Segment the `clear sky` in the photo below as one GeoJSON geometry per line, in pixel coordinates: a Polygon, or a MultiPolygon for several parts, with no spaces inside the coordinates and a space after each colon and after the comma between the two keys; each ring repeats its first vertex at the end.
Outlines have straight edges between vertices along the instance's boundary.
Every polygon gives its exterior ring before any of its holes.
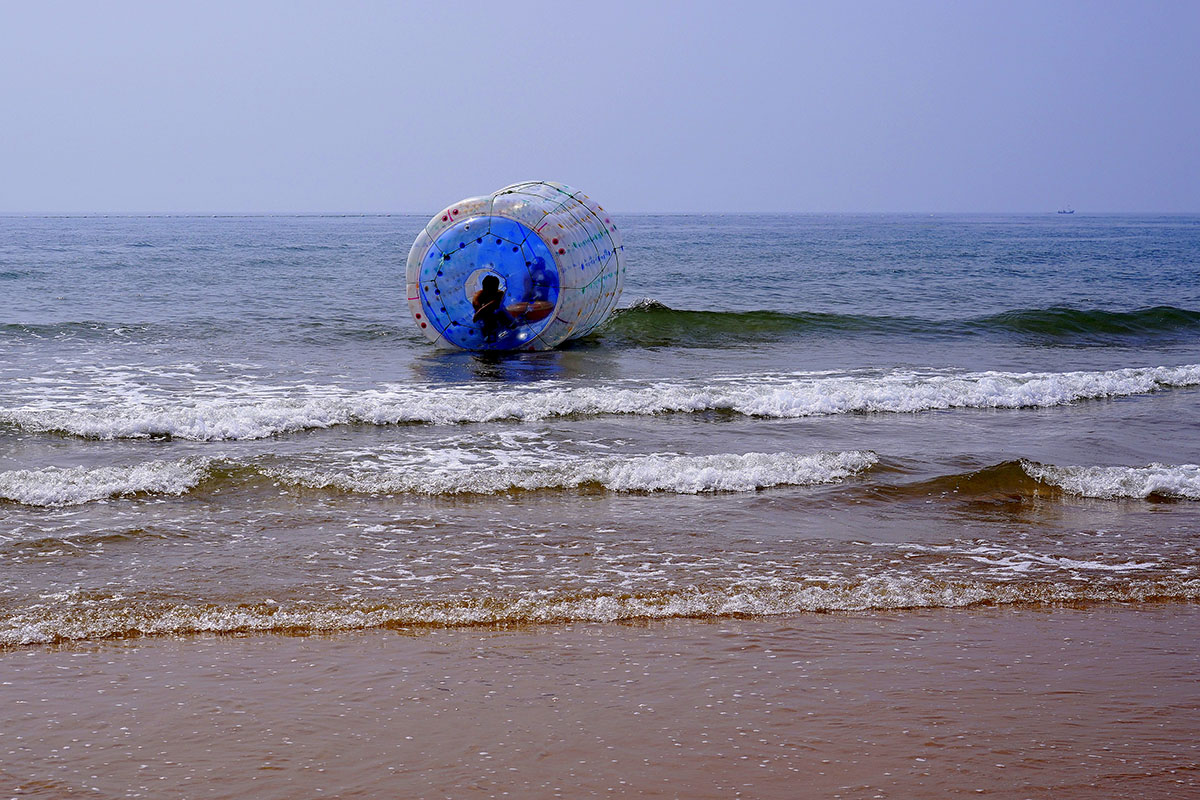
{"type": "Polygon", "coordinates": [[[452,201],[526,179],[560,180],[584,189],[612,209],[636,211],[1042,211],[1069,204],[1083,211],[1200,211],[1200,2],[911,1],[903,2],[496,2],[44,2],[0,0],[0,212],[433,212],[452,201]]]}

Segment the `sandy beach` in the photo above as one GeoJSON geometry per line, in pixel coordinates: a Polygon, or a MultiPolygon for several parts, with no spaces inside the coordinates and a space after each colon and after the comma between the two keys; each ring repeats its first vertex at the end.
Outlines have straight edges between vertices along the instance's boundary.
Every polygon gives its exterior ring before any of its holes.
{"type": "Polygon", "coordinates": [[[1170,603],[1043,610],[1021,608],[798,615],[787,618],[365,632],[324,636],[224,636],[140,639],[31,648],[4,653],[0,700],[9,716],[0,734],[4,796],[50,798],[555,797],[770,798],[820,797],[1179,798],[1200,791],[1200,605],[1170,603]]]}

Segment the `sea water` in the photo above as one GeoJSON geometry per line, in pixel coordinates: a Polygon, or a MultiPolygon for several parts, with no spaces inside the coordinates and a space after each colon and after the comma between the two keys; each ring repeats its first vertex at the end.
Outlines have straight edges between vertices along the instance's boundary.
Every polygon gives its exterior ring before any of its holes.
{"type": "Polygon", "coordinates": [[[404,295],[404,260],[425,216],[175,217],[0,217],[0,647],[128,637],[255,632],[317,633],[661,618],[790,617],[811,612],[1195,601],[1200,586],[1200,216],[1070,215],[629,215],[618,218],[627,243],[628,281],[620,310],[598,332],[551,353],[489,355],[431,350],[413,326],[404,295]]]}

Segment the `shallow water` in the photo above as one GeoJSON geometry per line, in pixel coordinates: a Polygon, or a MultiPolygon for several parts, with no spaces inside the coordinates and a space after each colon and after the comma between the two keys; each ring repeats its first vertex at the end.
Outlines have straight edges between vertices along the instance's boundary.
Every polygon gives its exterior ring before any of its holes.
{"type": "MultiPolygon", "coordinates": [[[[882,617],[907,630],[938,609],[938,630],[962,636],[945,654],[911,653],[917,674],[930,676],[978,645],[976,672],[996,673],[1032,618],[1067,627],[1084,617],[1116,626],[1111,647],[1149,653],[1194,615],[1200,581],[1200,217],[1074,216],[633,216],[621,220],[630,261],[623,308],[603,329],[556,352],[487,357],[430,350],[407,317],[402,264],[423,217],[0,218],[0,661],[7,671],[28,662],[76,680],[110,658],[145,653],[148,692],[166,704],[185,675],[198,704],[224,692],[202,659],[247,663],[311,646],[327,653],[320,673],[292,681],[297,691],[326,693],[348,673],[366,681],[344,713],[372,716],[370,654],[395,642],[393,631],[486,638],[493,665],[525,658],[528,690],[554,682],[559,634],[607,641],[571,701],[600,704],[589,692],[637,663],[620,622],[657,620],[637,646],[684,637],[690,660],[655,650],[654,666],[690,686],[711,678],[737,687],[723,626],[786,648],[817,625],[830,674],[882,617]],[[516,637],[488,633],[495,625],[520,627],[516,637]]],[[[1004,749],[1029,732],[1023,721],[992,715],[962,737],[998,737],[982,762],[957,749],[936,762],[962,779],[921,782],[915,758],[895,781],[898,750],[851,768],[859,723],[890,739],[909,714],[949,714],[933,677],[884,714],[875,705],[851,707],[829,771],[798,755],[796,715],[772,730],[789,748],[786,758],[720,773],[750,783],[745,796],[786,796],[793,770],[825,775],[818,794],[981,788],[1002,794],[1004,749]]],[[[466,707],[427,702],[419,725],[439,730],[405,785],[430,796],[469,784],[477,796],[618,791],[620,778],[645,795],[677,771],[632,763],[637,739],[622,716],[606,717],[606,739],[509,754],[506,770],[544,764],[543,778],[494,779],[483,762],[462,770],[428,761],[494,736],[439,728],[433,717],[461,726],[466,707]],[[612,746],[625,754],[599,773],[570,767],[572,757],[593,764],[612,746]]],[[[302,776],[320,760],[349,797],[362,767],[361,797],[388,786],[384,750],[355,759],[332,737],[389,743],[395,716],[368,733],[323,707],[328,725],[303,729],[312,752],[274,774],[261,747],[245,763],[224,749],[225,726],[196,733],[214,755],[190,771],[170,747],[150,761],[146,781],[205,780],[235,761],[225,797],[252,774],[265,797],[327,785],[302,776]]],[[[1187,748],[1164,739],[1139,687],[1163,666],[1130,661],[1121,717],[1130,716],[1130,772],[1088,770],[1100,739],[1026,784],[1032,794],[1169,796],[1187,748]]],[[[102,763],[66,757],[34,713],[3,764],[14,784],[54,797],[91,790],[80,766],[111,777],[102,790],[117,796],[162,795],[131,770],[132,749],[102,763]],[[52,746],[56,767],[36,766],[52,746]]],[[[1077,678],[1094,686],[1053,735],[1058,748],[1104,721],[1102,659],[1096,654],[1077,678]]],[[[1015,672],[1003,695],[1032,715],[1060,701],[1037,693],[1058,674],[1052,658],[1015,672]]],[[[260,720],[287,720],[297,701],[266,678],[239,688],[260,720]]],[[[432,657],[437,638],[413,646],[460,686],[477,679],[465,650],[432,657]]],[[[110,708],[81,701],[54,736],[83,730],[117,725],[110,708]]],[[[878,670],[892,670],[886,636],[843,691],[871,695],[878,670]]],[[[742,786],[696,766],[690,796],[735,796],[742,786]]],[[[165,741],[182,735],[190,719],[169,711],[139,722],[165,741]]],[[[655,683],[637,701],[651,706],[669,696],[699,708],[701,696],[655,683]]],[[[793,704],[808,691],[786,679],[761,688],[770,703],[793,704]]],[[[959,722],[989,705],[985,680],[955,707],[959,722]]],[[[576,725],[547,706],[519,738],[533,746],[537,725],[576,725]]],[[[1192,728],[1195,705],[1173,699],[1164,719],[1192,728]]],[[[695,719],[679,746],[708,759],[695,719]]],[[[5,692],[24,698],[36,672],[22,671],[5,692]]],[[[1195,664],[1195,652],[1175,647],[1168,662],[1195,664]]],[[[79,701],[67,683],[46,691],[79,701]]]]}
{"type": "Polygon", "coordinates": [[[603,330],[558,352],[491,357],[431,351],[406,317],[401,267],[421,218],[0,218],[0,310],[0,645],[136,635],[209,631],[333,631],[396,625],[623,619],[1090,600],[1195,599],[1200,593],[1197,526],[1200,365],[1200,219],[1192,217],[754,216],[634,216],[623,222],[631,260],[624,308],[603,330]]]}

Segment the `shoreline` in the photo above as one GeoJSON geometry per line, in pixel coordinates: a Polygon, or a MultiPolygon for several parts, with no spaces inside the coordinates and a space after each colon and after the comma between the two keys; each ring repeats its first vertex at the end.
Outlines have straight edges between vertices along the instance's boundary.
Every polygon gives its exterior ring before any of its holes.
{"type": "Polygon", "coordinates": [[[1077,607],[945,609],[802,615],[768,618],[564,624],[506,629],[375,630],[321,635],[209,635],[82,642],[6,651],[0,699],[12,712],[0,736],[0,783],[20,797],[481,797],[879,797],[988,795],[998,797],[1171,797],[1200,789],[1200,699],[1200,603],[1158,603],[1077,607]]]}

